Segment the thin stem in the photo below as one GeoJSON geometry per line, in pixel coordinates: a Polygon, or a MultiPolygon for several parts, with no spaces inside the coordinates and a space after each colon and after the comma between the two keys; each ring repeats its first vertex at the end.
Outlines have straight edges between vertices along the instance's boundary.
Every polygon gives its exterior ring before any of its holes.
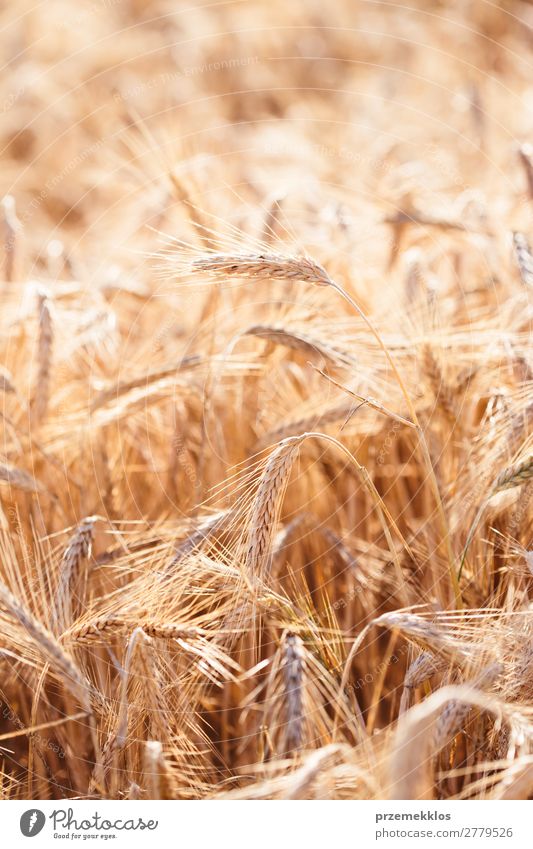
{"type": "Polygon", "coordinates": [[[428,447],[415,408],[400,374],[388,350],[375,327],[351,296],[338,284],[331,280],[330,284],[357,313],[365,323],[373,335],[384,354],[392,370],[404,397],[412,420],[417,431],[424,459],[428,469],[430,483],[434,496],[440,521],[442,534],[449,566],[449,572],[454,594],[457,609],[463,609],[463,605],[458,577],[456,572],[453,552],[450,539],[448,525],[436,477],[431,460],[428,447]]]}

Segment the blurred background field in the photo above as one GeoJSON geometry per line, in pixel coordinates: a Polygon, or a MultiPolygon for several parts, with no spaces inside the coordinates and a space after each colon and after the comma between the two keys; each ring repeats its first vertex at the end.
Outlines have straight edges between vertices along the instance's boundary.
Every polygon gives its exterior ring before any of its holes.
{"type": "Polygon", "coordinates": [[[18,2],[0,9],[0,214],[0,428],[0,735],[6,735],[1,787],[4,798],[528,798],[533,791],[533,637],[531,625],[533,376],[531,333],[533,156],[533,6],[525,2],[376,2],[372,0],[203,2],[115,0],[18,2]]]}

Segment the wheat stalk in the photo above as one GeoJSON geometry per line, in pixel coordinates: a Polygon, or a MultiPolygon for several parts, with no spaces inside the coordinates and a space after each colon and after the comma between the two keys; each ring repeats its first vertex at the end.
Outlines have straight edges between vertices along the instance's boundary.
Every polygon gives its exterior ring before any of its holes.
{"type": "Polygon", "coordinates": [[[533,200],[533,165],[532,160],[533,150],[530,144],[522,144],[518,149],[518,153],[519,159],[523,167],[526,178],[529,196],[533,200]]]}
{"type": "Polygon", "coordinates": [[[163,747],[160,741],[147,741],[144,745],[144,759],[143,768],[147,781],[147,798],[154,800],[159,800],[171,797],[168,795],[169,785],[169,769],[163,751],[163,747]]]}
{"type": "MultiPolygon", "coordinates": [[[[496,712],[501,705],[485,693],[465,685],[448,685],[436,691],[423,702],[413,707],[402,716],[395,732],[394,739],[388,759],[385,779],[387,787],[385,796],[390,799],[433,799],[435,791],[434,772],[434,757],[452,734],[462,727],[465,718],[472,707],[496,712]]],[[[481,675],[479,680],[490,686],[490,682],[500,671],[494,667],[487,670],[486,678],[481,675]]]]}
{"type": "Polygon", "coordinates": [[[316,412],[310,415],[289,421],[264,435],[258,443],[258,447],[263,447],[281,441],[298,433],[306,432],[338,422],[349,418],[357,410],[357,405],[352,402],[344,401],[336,405],[321,412],[316,412]]]}
{"type": "Polygon", "coordinates": [[[39,318],[39,329],[37,355],[38,367],[34,398],[34,411],[37,421],[41,421],[45,416],[48,408],[50,389],[50,377],[53,341],[53,326],[50,308],[50,301],[46,294],[41,293],[38,298],[39,318]]]}
{"type": "Polygon", "coordinates": [[[307,282],[318,285],[331,285],[331,281],[325,269],[310,257],[299,256],[295,257],[278,254],[235,254],[211,253],[191,261],[190,272],[206,274],[216,277],[237,277],[260,280],[283,280],[307,282]]]}
{"type": "Polygon", "coordinates": [[[304,717],[303,713],[304,661],[305,656],[302,641],[297,635],[288,634],[285,638],[282,645],[282,669],[284,685],[284,694],[286,713],[286,721],[284,738],[285,744],[285,752],[289,754],[299,750],[303,741],[303,725],[304,717]]]}
{"type": "MultiPolygon", "coordinates": [[[[499,800],[530,800],[533,792],[533,763],[529,761],[525,763],[516,763],[511,766],[500,774],[495,798],[499,800]]],[[[533,198],[533,177],[532,184],[531,194],[533,198]]]]}
{"type": "Polygon", "coordinates": [[[195,231],[199,237],[204,247],[209,248],[211,241],[209,234],[210,230],[206,222],[205,217],[198,205],[193,202],[191,192],[184,175],[178,174],[174,168],[170,168],[168,175],[171,185],[179,201],[185,209],[192,225],[195,231]]]}
{"type": "Polygon", "coordinates": [[[63,631],[72,618],[72,584],[78,574],[82,562],[90,558],[95,524],[99,517],[94,515],[85,518],[78,526],[67,544],[60,566],[59,577],[55,600],[54,619],[57,632],[63,631]]]}
{"type": "Polygon", "coordinates": [[[467,552],[475,532],[480,522],[487,504],[492,497],[500,492],[520,486],[530,480],[533,476],[533,454],[507,467],[500,472],[493,484],[487,496],[483,501],[479,508],[469,531],[463,551],[459,573],[460,579],[466,558],[467,552]]]}
{"type": "Polygon", "coordinates": [[[440,655],[435,655],[431,652],[427,651],[423,651],[410,665],[405,674],[403,682],[403,689],[399,711],[400,716],[406,711],[409,705],[412,690],[420,686],[436,674],[446,669],[448,665],[448,661],[440,655]]]}
{"type": "Polygon", "coordinates": [[[107,389],[100,391],[93,400],[91,406],[91,410],[95,411],[106,405],[108,402],[117,400],[122,396],[140,387],[147,387],[159,381],[172,376],[186,370],[195,368],[201,363],[201,359],[197,354],[186,358],[176,364],[172,364],[156,369],[154,369],[142,375],[127,381],[122,381],[107,389]]]}
{"type": "Polygon", "coordinates": [[[13,383],[13,377],[7,369],[0,367],[0,391],[9,394],[13,394],[16,392],[15,387],[13,383]]]}
{"type": "MultiPolygon", "coordinates": [[[[86,623],[82,623],[71,628],[62,635],[62,640],[67,642],[84,643],[95,643],[105,641],[111,638],[121,635],[135,627],[129,620],[119,615],[108,614],[86,623]]],[[[142,619],[140,626],[147,636],[165,639],[194,639],[205,635],[205,630],[194,626],[182,625],[178,623],[162,623],[142,619]]]]}
{"type": "Polygon", "coordinates": [[[233,509],[218,512],[211,517],[200,523],[198,527],[181,542],[176,547],[173,557],[165,570],[164,574],[168,576],[172,574],[176,566],[182,559],[200,546],[216,532],[224,529],[232,522],[236,515],[236,511],[233,509]]]}
{"type": "Polygon", "coordinates": [[[309,798],[309,791],[313,783],[321,772],[325,772],[325,769],[336,762],[343,753],[343,747],[337,744],[330,744],[317,751],[309,754],[304,763],[291,777],[290,782],[282,793],[281,798],[289,800],[300,800],[309,798]]]}
{"type": "Polygon", "coordinates": [[[433,352],[430,345],[427,344],[423,346],[423,362],[424,370],[428,378],[436,400],[440,405],[448,417],[453,421],[457,419],[457,414],[454,395],[445,381],[443,375],[440,365],[433,352]]]}
{"type": "Polygon", "coordinates": [[[96,693],[80,672],[72,659],[66,652],[50,631],[36,619],[32,613],[10,592],[6,586],[0,583],[0,602],[7,611],[23,628],[31,638],[38,652],[44,655],[55,673],[73,693],[79,701],[81,705],[88,713],[92,712],[91,699],[96,693]]]}
{"type": "Polygon", "coordinates": [[[4,279],[9,282],[14,279],[14,275],[17,245],[17,240],[21,230],[21,225],[16,213],[16,207],[15,198],[11,195],[5,195],[1,203],[3,215],[4,243],[4,251],[5,255],[4,264],[4,279]]]}
{"type": "Polygon", "coordinates": [[[271,554],[271,546],[275,528],[275,522],[282,493],[287,484],[289,475],[294,461],[305,436],[289,437],[282,441],[271,454],[261,477],[253,504],[248,534],[245,561],[245,572],[252,581],[263,580],[269,570],[271,554]]]}
{"type": "Polygon", "coordinates": [[[44,486],[32,476],[23,470],[19,469],[8,463],[0,463],[0,481],[4,481],[15,489],[32,493],[41,493],[45,491],[44,486]]]}
{"type": "MultiPolygon", "coordinates": [[[[1,740],[9,749],[0,770],[0,798],[37,799],[241,799],[526,798],[532,793],[533,713],[532,538],[533,359],[531,352],[533,261],[533,148],[523,144],[513,164],[505,135],[479,125],[480,112],[509,116],[515,136],[528,139],[531,119],[510,101],[529,103],[530,80],[507,60],[519,39],[525,61],[532,50],[520,0],[483,4],[438,0],[443,16],[420,15],[411,49],[413,69],[423,68],[428,47],[438,56],[441,98],[457,83],[461,50],[482,72],[448,122],[461,135],[467,127],[512,179],[494,179],[482,160],[437,131],[423,86],[407,85],[401,105],[409,107],[409,150],[394,137],[398,109],[378,114],[374,94],[398,83],[397,37],[407,35],[401,7],[362,2],[355,40],[303,9],[297,29],[289,3],[272,2],[243,4],[202,4],[201,14],[179,15],[190,69],[177,75],[172,52],[141,49],[161,41],[161,19],[144,15],[141,28],[128,27],[131,4],[99,3],[99,14],[57,38],[51,4],[3,4],[0,47],[7,56],[22,44],[0,107],[3,172],[14,193],[0,202],[2,309],[0,315],[0,578],[20,608],[0,602],[1,740]],[[263,62],[264,56],[301,56],[301,36],[320,42],[320,56],[368,59],[358,102],[360,122],[344,121],[343,62],[327,62],[327,86],[315,85],[321,66],[309,63],[309,93],[294,83],[294,62],[263,62]],[[58,96],[79,78],[103,81],[49,116],[50,69],[58,96]],[[178,97],[182,150],[166,130],[165,101],[168,89],[178,97]],[[109,167],[106,127],[124,127],[112,144],[122,167],[109,167]],[[467,536],[473,551],[459,588],[455,570],[467,536]],[[92,51],[82,50],[91,30],[111,34],[92,51]],[[112,526],[88,528],[92,514],[112,515],[112,526]],[[360,34],[385,29],[392,35],[383,42],[360,34]],[[203,65],[202,36],[216,62],[203,65]],[[490,85],[494,66],[505,86],[490,85]],[[442,50],[455,26],[461,37],[442,50]]],[[[352,1],[338,0],[339,14],[349,20],[352,1]]]]}
{"type": "Polygon", "coordinates": [[[458,576],[447,521],[437,480],[424,434],[419,422],[416,410],[412,399],[393,359],[379,332],[363,310],[345,289],[330,278],[324,268],[309,258],[301,258],[281,257],[277,255],[237,255],[215,254],[210,257],[204,256],[192,261],[189,272],[210,273],[218,277],[227,275],[255,279],[281,279],[305,281],[314,284],[328,286],[337,292],[364,322],[374,337],[391,368],[405,401],[411,417],[411,424],[417,431],[420,445],[428,471],[430,483],[437,507],[442,536],[441,544],[446,553],[450,579],[457,608],[463,606],[458,576]]]}
{"type": "Polygon", "coordinates": [[[446,660],[454,660],[468,653],[467,647],[452,637],[450,631],[440,627],[428,619],[406,612],[391,612],[383,615],[374,620],[374,625],[398,630],[420,648],[446,660]]]}
{"type": "Polygon", "coordinates": [[[313,356],[318,355],[335,365],[354,366],[356,361],[346,352],[321,340],[317,340],[302,332],[281,327],[265,325],[255,325],[244,331],[243,336],[255,336],[313,356]]]}
{"type": "Polygon", "coordinates": [[[498,476],[493,486],[492,494],[521,485],[533,477],[533,454],[511,465],[502,471],[498,476]]]}
{"type": "Polygon", "coordinates": [[[273,243],[276,238],[277,231],[279,227],[281,212],[281,207],[286,195],[284,192],[276,192],[271,199],[263,221],[260,238],[264,243],[269,244],[273,243]]]}
{"type": "MultiPolygon", "coordinates": [[[[461,730],[467,717],[471,710],[471,706],[466,702],[452,699],[443,709],[436,723],[432,743],[435,752],[445,746],[461,730]]],[[[503,670],[500,664],[495,663],[484,670],[472,680],[469,684],[479,690],[484,690],[490,687],[498,678],[503,670]]]]}
{"type": "Polygon", "coordinates": [[[524,234],[517,231],[513,232],[513,243],[516,260],[522,281],[528,286],[533,286],[533,257],[529,243],[524,234]]]}

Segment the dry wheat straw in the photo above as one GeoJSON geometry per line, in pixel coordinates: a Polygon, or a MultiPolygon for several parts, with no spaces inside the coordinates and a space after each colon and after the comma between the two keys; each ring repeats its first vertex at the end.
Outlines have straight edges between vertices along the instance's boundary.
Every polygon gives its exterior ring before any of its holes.
{"type": "Polygon", "coordinates": [[[420,211],[412,206],[409,206],[403,209],[400,209],[392,215],[384,217],[384,222],[395,227],[406,225],[416,225],[429,226],[445,230],[456,230],[463,231],[467,228],[459,221],[437,217],[420,211]]]}
{"type": "MultiPolygon", "coordinates": [[[[465,685],[448,685],[435,692],[423,702],[413,707],[401,717],[395,732],[386,767],[385,780],[388,799],[433,799],[435,794],[434,769],[435,763],[434,759],[442,740],[447,741],[449,732],[461,726],[466,714],[473,707],[494,711],[498,706],[486,694],[465,685]],[[451,709],[448,716],[441,722],[440,731],[436,733],[439,717],[451,703],[458,706],[451,709]]],[[[489,673],[486,680],[490,680],[489,673]]]]}
{"type": "Polygon", "coordinates": [[[427,290],[427,284],[422,262],[422,252],[417,248],[411,248],[405,252],[404,257],[405,263],[404,280],[405,300],[410,307],[421,294],[426,294],[427,290]]]}
{"type": "Polygon", "coordinates": [[[504,440],[500,452],[502,454],[515,454],[521,443],[524,437],[524,434],[528,432],[533,422],[533,402],[530,402],[523,411],[515,413],[512,417],[504,440]]]}
{"type": "MultiPolygon", "coordinates": [[[[126,743],[128,736],[129,706],[128,699],[128,687],[134,655],[136,651],[140,652],[145,644],[149,639],[141,628],[137,627],[133,630],[127,646],[124,663],[122,668],[116,719],[114,729],[108,737],[102,751],[101,775],[105,782],[108,772],[112,770],[110,786],[110,795],[116,798],[118,778],[118,758],[126,743]]],[[[91,790],[96,789],[96,776],[94,776],[91,790]]]]}
{"type": "MultiPolygon", "coordinates": [[[[530,755],[526,763],[520,762],[514,764],[500,774],[496,792],[495,798],[501,800],[531,800],[533,793],[533,763],[530,755]]],[[[533,196],[533,185],[531,195],[533,196]]]]}
{"type": "Polygon", "coordinates": [[[137,674],[140,679],[144,703],[147,712],[150,716],[150,725],[156,732],[155,736],[166,739],[171,731],[174,715],[174,711],[169,705],[165,694],[166,682],[160,674],[157,661],[159,653],[152,639],[143,632],[143,638],[138,644],[137,655],[139,670],[137,674]]]}
{"type": "Polygon", "coordinates": [[[174,168],[171,168],[168,175],[171,185],[175,192],[179,202],[184,206],[190,221],[195,231],[205,248],[209,249],[211,242],[209,234],[210,229],[207,225],[205,218],[200,208],[193,202],[192,195],[184,175],[176,172],[174,168]]]}
{"type": "Polygon", "coordinates": [[[518,383],[533,383],[533,370],[530,365],[527,354],[524,352],[517,352],[513,359],[513,370],[518,376],[518,383]]]}
{"type": "MultiPolygon", "coordinates": [[[[177,81],[181,136],[196,142],[202,123],[224,129],[206,158],[186,160],[168,132],[164,85],[152,85],[154,66],[129,24],[131,4],[101,4],[96,30],[122,33],[85,52],[86,26],[68,28],[72,63],[59,62],[67,40],[46,24],[47,4],[6,5],[3,49],[44,31],[17,60],[0,130],[4,171],[24,212],[19,223],[11,195],[0,206],[2,292],[0,388],[4,446],[0,471],[0,558],[4,583],[16,591],[30,630],[0,603],[2,686],[15,713],[18,738],[0,769],[0,797],[124,798],[201,796],[243,798],[382,798],[387,795],[432,798],[526,798],[533,793],[533,654],[530,604],[533,566],[529,458],[533,439],[531,340],[533,260],[529,215],[533,198],[533,147],[523,144],[513,164],[505,135],[491,130],[481,112],[502,115],[521,140],[531,134],[527,110],[514,110],[508,92],[528,103],[530,80],[507,60],[518,39],[526,60],[532,51],[521,0],[484,4],[438,0],[443,16],[421,16],[410,58],[413,72],[423,71],[427,44],[438,51],[442,93],[469,71],[455,59],[465,51],[481,73],[450,120],[459,132],[471,132],[511,179],[492,179],[483,161],[443,136],[438,147],[422,86],[404,91],[414,144],[408,152],[392,137],[398,111],[377,117],[369,94],[390,89],[398,75],[395,39],[366,41],[358,126],[337,120],[345,108],[342,63],[328,63],[328,89],[313,87],[313,105],[334,132],[334,147],[319,145],[306,93],[291,80],[291,63],[228,64],[228,74],[197,73],[177,81]],[[276,443],[317,428],[339,432],[365,485],[312,447],[301,475],[256,463],[257,436],[276,443]],[[89,570],[83,541],[57,554],[58,533],[103,505],[112,512],[120,557],[89,570]],[[46,85],[24,85],[51,67],[58,92],[74,79],[102,77],[119,96],[106,99],[105,115],[75,97],[49,121],[46,85]],[[169,265],[188,281],[184,290],[155,279],[140,256],[162,227],[176,237],[169,265]],[[454,569],[472,514],[483,520],[460,599],[454,569]],[[55,603],[62,610],[53,631],[81,678],[96,711],[88,716],[48,630],[55,603]],[[346,428],[358,401],[354,390],[403,408],[412,421],[381,422],[370,399],[346,428]],[[352,384],[334,391],[310,371],[320,356],[331,369],[354,366],[352,384]],[[49,278],[51,290],[33,333],[30,267],[49,278]],[[88,151],[66,168],[63,144],[81,126],[88,151]],[[109,169],[106,125],[123,128],[114,141],[124,167],[109,169]],[[387,663],[397,639],[403,652],[425,649],[411,665],[387,663]],[[260,206],[266,184],[275,179],[288,197],[282,218],[274,193],[260,206]],[[106,745],[91,781],[91,736],[106,745]],[[138,83],[151,128],[134,116],[138,83]],[[342,687],[368,671],[374,673],[368,689],[342,687]],[[498,657],[505,667],[492,684],[482,677],[498,657]],[[385,241],[391,235],[390,263],[400,263],[404,274],[388,274],[385,241]],[[278,558],[266,585],[253,585],[273,556],[278,558]],[[47,728],[64,751],[59,756],[37,732],[47,728]],[[442,438],[426,428],[429,398],[442,438]],[[227,354],[252,324],[240,358],[227,354]],[[459,612],[441,577],[448,564],[459,612]],[[308,258],[300,244],[319,251],[326,270],[308,258]],[[427,391],[420,391],[416,365],[417,345],[427,391]],[[279,474],[292,484],[286,512],[279,474]],[[187,456],[169,442],[187,433],[187,456]],[[191,354],[200,367],[176,375],[191,354]],[[213,206],[212,216],[194,203],[200,195],[213,206]],[[204,185],[190,185],[189,172],[197,168],[204,185]],[[513,227],[512,255],[507,263],[505,240],[513,227]],[[38,418],[43,425],[39,445],[32,432],[38,418]],[[490,85],[494,67],[505,86],[490,85]],[[440,685],[464,677],[471,686],[440,685]],[[372,189],[354,198],[352,184],[372,189]],[[342,159],[353,150],[345,180],[342,159]],[[348,226],[339,205],[347,196],[348,226]]],[[[239,4],[204,5],[198,23],[216,54],[297,55],[301,34],[292,27],[289,3],[249,4],[244,35],[239,4]]],[[[361,29],[405,35],[405,21],[393,4],[361,4],[361,29]]],[[[303,13],[302,25],[322,43],[324,55],[350,57],[360,46],[303,13]]],[[[175,79],[169,50],[158,56],[158,81],[175,79]]],[[[143,39],[158,44],[161,21],[143,21],[143,39]]],[[[203,58],[197,42],[189,44],[191,62],[203,58]]],[[[184,41],[196,24],[183,15],[184,41]]]]}

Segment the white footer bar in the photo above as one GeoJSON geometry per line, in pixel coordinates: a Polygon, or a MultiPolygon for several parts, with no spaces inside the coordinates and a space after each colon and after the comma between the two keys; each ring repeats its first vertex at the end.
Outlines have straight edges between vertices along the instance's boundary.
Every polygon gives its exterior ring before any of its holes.
{"type": "Polygon", "coordinates": [[[3,846],[31,846],[35,848],[76,844],[85,845],[134,847],[182,847],[186,849],[315,849],[355,849],[401,847],[428,849],[440,847],[510,847],[524,849],[533,847],[532,802],[415,802],[347,801],[343,802],[223,801],[174,802],[146,801],[61,801],[29,802],[10,801],[0,802],[1,842],[3,846]]]}

